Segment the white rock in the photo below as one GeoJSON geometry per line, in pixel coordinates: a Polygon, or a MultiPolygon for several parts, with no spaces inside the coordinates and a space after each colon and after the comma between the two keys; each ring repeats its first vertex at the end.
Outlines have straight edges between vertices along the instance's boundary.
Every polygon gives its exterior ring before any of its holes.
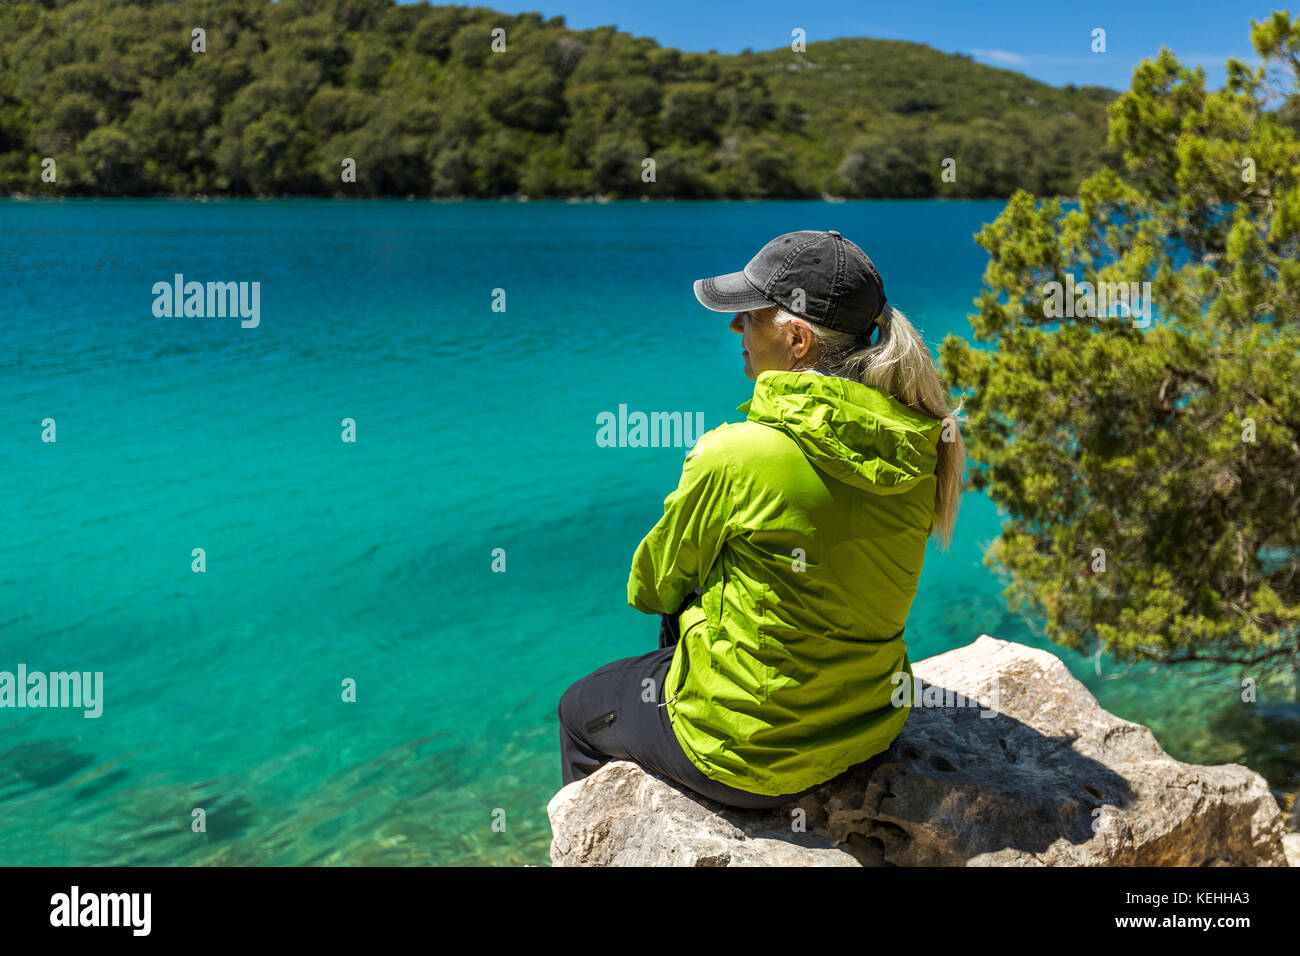
{"type": "Polygon", "coordinates": [[[561,789],[547,806],[553,830],[552,863],[569,866],[634,865],[712,866],[783,865],[1081,865],[1286,865],[1281,811],[1262,776],[1240,765],[1200,766],[1177,762],[1162,751],[1149,729],[1107,713],[1053,653],[983,636],[971,644],[912,665],[916,678],[943,691],[950,705],[959,694],[975,706],[914,706],[902,733],[888,751],[832,780],[798,802],[806,815],[807,833],[792,832],[793,805],[773,811],[744,811],[723,807],[624,761],[609,763],[590,777],[561,789]]]}

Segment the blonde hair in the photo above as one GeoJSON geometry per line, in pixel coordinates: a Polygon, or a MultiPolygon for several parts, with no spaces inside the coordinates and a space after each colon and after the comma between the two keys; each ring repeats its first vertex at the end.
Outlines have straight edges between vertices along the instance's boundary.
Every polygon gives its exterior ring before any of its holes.
{"type": "Polygon", "coordinates": [[[936,532],[944,549],[950,548],[963,483],[966,455],[958,424],[961,406],[954,410],[949,404],[947,391],[935,366],[930,351],[918,331],[899,310],[887,304],[877,323],[881,333],[874,344],[865,344],[854,334],[832,330],[778,308],[773,319],[780,326],[796,320],[809,327],[818,344],[817,371],[858,382],[881,391],[907,406],[933,418],[944,420],[944,431],[938,444],[938,459],[936,465],[936,532]]]}

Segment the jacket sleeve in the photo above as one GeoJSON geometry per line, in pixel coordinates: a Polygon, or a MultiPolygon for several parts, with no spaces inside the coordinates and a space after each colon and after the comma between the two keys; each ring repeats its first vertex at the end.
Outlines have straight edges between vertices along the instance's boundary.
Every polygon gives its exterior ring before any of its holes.
{"type": "Polygon", "coordinates": [[[628,582],[628,603],[646,613],[671,614],[680,606],[685,596],[704,582],[727,541],[734,512],[733,502],[734,484],[725,445],[715,430],[701,437],[687,455],[678,487],[664,501],[664,514],[636,549],[628,582]]]}

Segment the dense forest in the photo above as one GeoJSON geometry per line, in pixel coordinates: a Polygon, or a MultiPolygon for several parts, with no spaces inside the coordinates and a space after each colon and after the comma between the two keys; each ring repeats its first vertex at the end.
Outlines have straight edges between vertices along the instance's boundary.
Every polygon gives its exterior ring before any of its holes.
{"type": "Polygon", "coordinates": [[[1067,194],[1105,161],[1106,107],[1117,94],[1101,88],[1057,88],[907,41],[808,38],[806,48],[729,54],[681,52],[609,27],[579,31],[537,14],[504,15],[485,8],[397,5],[391,0],[148,0],[22,0],[0,4],[0,192],[34,195],[230,195],[744,197],[1005,197],[1020,187],[1041,195],[1067,194]],[[355,160],[355,181],[346,181],[345,159],[355,160]]]}

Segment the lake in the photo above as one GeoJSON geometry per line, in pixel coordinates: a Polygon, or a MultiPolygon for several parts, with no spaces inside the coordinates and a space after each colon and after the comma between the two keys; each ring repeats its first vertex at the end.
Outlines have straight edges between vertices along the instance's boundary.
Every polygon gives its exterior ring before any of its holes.
{"type": "MultiPolygon", "coordinates": [[[[598,417],[626,410],[678,412],[709,427],[733,419],[751,391],[727,317],[705,311],[692,296],[693,279],[739,269],[769,237],[799,228],[836,229],[865,247],[881,271],[889,296],[935,347],[947,333],[965,335],[986,259],[971,238],[1003,205],[993,201],[571,203],[567,202],[149,201],[0,201],[0,411],[0,485],[9,517],[0,545],[0,670],[103,672],[102,716],[55,708],[0,710],[0,864],[546,864],[549,833],[544,804],[560,786],[555,705],[568,684],[605,663],[657,648],[658,621],[625,605],[629,559],[680,476],[683,448],[598,444],[598,417]],[[158,306],[179,274],[185,283],[240,283],[257,316],[158,306]]],[[[1244,762],[1287,791],[1300,786],[1300,719],[1284,685],[1262,686],[1258,705],[1242,705],[1236,674],[1211,668],[1175,671],[1083,657],[1046,643],[1037,622],[1010,612],[983,554],[1001,521],[987,497],[966,494],[951,554],[932,544],[906,634],[913,661],[968,643],[982,633],[1054,650],[1115,714],[1150,725],[1173,756],[1195,762],[1244,762]]]]}

